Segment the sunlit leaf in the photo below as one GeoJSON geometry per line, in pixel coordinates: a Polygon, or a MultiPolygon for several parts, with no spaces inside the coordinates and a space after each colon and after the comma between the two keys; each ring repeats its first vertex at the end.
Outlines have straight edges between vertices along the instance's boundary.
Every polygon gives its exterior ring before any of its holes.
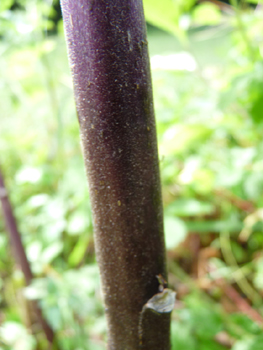
{"type": "Polygon", "coordinates": [[[63,243],[58,241],[53,243],[45,249],[44,250],[41,255],[41,259],[43,263],[47,264],[54,260],[62,251],[63,249],[63,243]]]}
{"type": "Polygon", "coordinates": [[[184,198],[186,199],[179,199],[171,203],[167,209],[166,207],[166,212],[172,213],[176,216],[185,216],[204,215],[213,213],[214,207],[212,204],[206,202],[202,202],[192,198],[190,199],[184,198]]]}
{"type": "Polygon", "coordinates": [[[215,25],[220,23],[221,19],[221,15],[220,8],[213,3],[207,2],[205,2],[200,4],[194,9],[193,14],[193,18],[195,22],[199,25],[215,25]]]}
{"type": "Polygon", "coordinates": [[[0,339],[8,346],[13,350],[32,350],[35,348],[36,342],[33,336],[29,334],[25,328],[21,324],[14,322],[6,322],[1,325],[0,330],[0,339]]]}
{"type": "Polygon", "coordinates": [[[167,249],[172,249],[176,248],[179,244],[183,242],[187,235],[187,229],[183,221],[179,219],[172,216],[165,216],[164,220],[165,240],[167,249]]]}
{"type": "Polygon", "coordinates": [[[88,243],[90,239],[89,235],[86,234],[79,238],[79,239],[69,256],[68,261],[69,265],[72,266],[76,266],[80,263],[84,256],[87,249],[88,243]]]}
{"type": "Polygon", "coordinates": [[[143,2],[146,21],[153,25],[171,33],[178,36],[179,38],[184,39],[184,33],[183,24],[179,22],[181,15],[190,10],[190,8],[194,5],[195,1],[193,0],[184,0],[186,1],[178,0],[175,1],[171,0],[165,0],[161,2],[157,0],[144,0],[143,2]]]}
{"type": "Polygon", "coordinates": [[[1,0],[0,5],[0,14],[3,11],[10,9],[14,2],[14,0],[1,0]]]}
{"type": "Polygon", "coordinates": [[[211,129],[210,129],[204,125],[199,124],[179,125],[174,125],[167,129],[163,137],[163,141],[160,146],[160,153],[165,154],[176,154],[181,153],[192,147],[196,147],[199,142],[204,142],[211,134],[211,129]]]}

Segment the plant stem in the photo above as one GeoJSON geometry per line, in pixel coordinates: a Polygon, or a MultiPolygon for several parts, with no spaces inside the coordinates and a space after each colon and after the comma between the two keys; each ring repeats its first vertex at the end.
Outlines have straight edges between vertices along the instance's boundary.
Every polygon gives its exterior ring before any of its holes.
{"type": "Polygon", "coordinates": [[[88,176],[93,216],[96,250],[102,282],[108,326],[108,350],[134,350],[138,349],[153,350],[170,350],[169,338],[170,314],[156,314],[151,311],[147,312],[142,323],[142,345],[139,340],[139,317],[145,303],[158,292],[158,282],[156,275],[160,274],[167,280],[163,228],[162,208],[156,136],[145,22],[141,0],[62,0],[63,17],[69,56],[73,78],[75,95],[86,169],[88,176]]]}
{"type": "MultiPolygon", "coordinates": [[[[8,193],[5,186],[3,176],[0,168],[0,200],[2,204],[3,214],[4,219],[6,224],[6,227],[10,237],[11,244],[17,264],[21,267],[26,283],[26,285],[30,285],[33,278],[33,275],[22,243],[21,236],[18,230],[16,220],[14,216],[12,208],[8,197],[8,193]]],[[[41,310],[38,306],[36,302],[32,302],[33,310],[39,323],[41,326],[48,342],[52,345],[54,341],[54,336],[53,331],[47,323],[42,314],[41,310]]]]}

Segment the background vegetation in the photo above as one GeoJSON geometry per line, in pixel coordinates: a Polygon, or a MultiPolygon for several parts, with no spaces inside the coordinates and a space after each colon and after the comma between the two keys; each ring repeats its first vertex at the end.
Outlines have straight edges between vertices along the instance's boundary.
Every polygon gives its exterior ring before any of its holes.
{"type": "MultiPolygon", "coordinates": [[[[263,42],[262,1],[233,1],[229,4],[217,1],[144,0],[150,50],[161,169],[170,286],[177,291],[178,300],[172,315],[172,342],[174,350],[261,350],[263,340],[263,195],[263,42]]],[[[28,299],[38,300],[46,317],[54,329],[62,350],[105,350],[106,334],[105,319],[100,291],[98,269],[95,260],[90,207],[79,140],[79,134],[59,7],[58,3],[36,0],[0,0],[0,77],[1,115],[0,160],[23,241],[35,278],[32,284],[25,288],[21,271],[15,264],[4,223],[0,212],[0,350],[32,350],[45,347],[44,336],[37,326],[29,327],[27,304],[28,299]]]]}

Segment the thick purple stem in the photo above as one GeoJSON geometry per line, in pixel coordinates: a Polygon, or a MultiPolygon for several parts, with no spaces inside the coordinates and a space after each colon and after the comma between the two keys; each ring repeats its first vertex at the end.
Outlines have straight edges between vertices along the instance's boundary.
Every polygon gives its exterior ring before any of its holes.
{"type": "Polygon", "coordinates": [[[161,195],[159,173],[156,135],[145,23],[141,0],[62,0],[62,9],[70,63],[73,76],[75,96],[86,168],[88,176],[92,206],[95,236],[96,250],[102,281],[108,325],[108,350],[134,350],[138,349],[165,350],[169,349],[169,314],[156,314],[147,311],[140,331],[142,335],[142,344],[139,339],[139,319],[143,306],[158,290],[158,282],[156,275],[161,274],[166,278],[166,272],[161,195]]]}

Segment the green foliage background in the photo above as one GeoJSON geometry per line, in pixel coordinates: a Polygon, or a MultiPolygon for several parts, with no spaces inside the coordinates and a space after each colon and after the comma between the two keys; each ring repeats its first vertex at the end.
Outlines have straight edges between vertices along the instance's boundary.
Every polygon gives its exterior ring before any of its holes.
{"type": "MultiPolygon", "coordinates": [[[[263,298],[263,175],[263,42],[262,1],[231,1],[229,5],[222,3],[169,0],[144,0],[151,60],[162,182],[170,285],[177,291],[178,301],[172,315],[172,349],[181,350],[258,350],[262,349],[263,298]]],[[[62,349],[87,350],[105,350],[106,329],[92,234],[92,222],[70,75],[58,4],[36,0],[0,0],[0,77],[1,115],[0,160],[29,261],[36,277],[30,287],[24,288],[23,276],[15,264],[2,218],[0,224],[0,350],[31,350],[46,347],[45,340],[37,325],[28,328],[27,299],[37,299],[56,333],[62,349]]]]}

